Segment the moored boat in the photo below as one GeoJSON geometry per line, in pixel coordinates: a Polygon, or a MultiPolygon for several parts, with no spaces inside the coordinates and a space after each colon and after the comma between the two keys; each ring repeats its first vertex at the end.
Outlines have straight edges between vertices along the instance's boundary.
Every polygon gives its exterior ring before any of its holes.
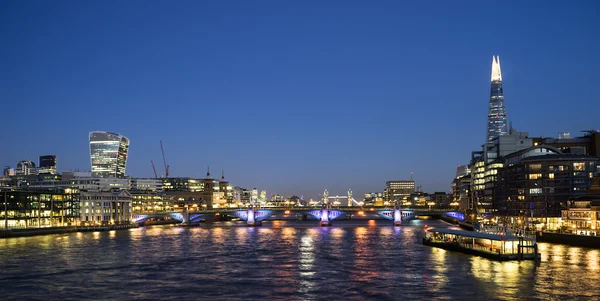
{"type": "Polygon", "coordinates": [[[422,244],[489,258],[497,260],[534,260],[539,259],[538,246],[534,239],[524,237],[509,235],[504,235],[453,229],[443,228],[433,228],[425,230],[425,236],[422,244]]]}

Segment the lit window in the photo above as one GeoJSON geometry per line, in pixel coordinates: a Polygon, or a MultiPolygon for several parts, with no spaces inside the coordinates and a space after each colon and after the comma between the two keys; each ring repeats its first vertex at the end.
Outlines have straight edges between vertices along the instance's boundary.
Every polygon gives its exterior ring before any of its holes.
{"type": "Polygon", "coordinates": [[[554,173],[549,173],[548,176],[550,179],[554,179],[554,173]]]}
{"type": "Polygon", "coordinates": [[[583,171],[585,168],[585,163],[573,163],[573,170],[576,171],[583,171]]]}
{"type": "Polygon", "coordinates": [[[530,194],[541,194],[542,192],[542,188],[531,188],[530,190],[530,194]]]}
{"type": "Polygon", "coordinates": [[[529,179],[535,180],[541,178],[542,176],[542,174],[538,173],[534,174],[530,174],[529,176],[529,179]]]}

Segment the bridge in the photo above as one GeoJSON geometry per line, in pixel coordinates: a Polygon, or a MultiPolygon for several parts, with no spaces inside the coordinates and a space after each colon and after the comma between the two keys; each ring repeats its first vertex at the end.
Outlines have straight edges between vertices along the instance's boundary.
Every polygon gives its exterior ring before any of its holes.
{"type": "Polygon", "coordinates": [[[402,208],[397,205],[395,208],[367,208],[355,206],[338,207],[334,207],[329,204],[324,204],[320,207],[296,207],[292,208],[280,207],[265,207],[251,206],[246,209],[238,208],[232,208],[212,209],[190,212],[170,212],[142,213],[133,215],[133,221],[137,223],[142,223],[152,218],[157,219],[171,219],[183,224],[196,224],[202,221],[213,220],[217,217],[223,218],[227,216],[238,218],[246,222],[247,226],[260,226],[264,220],[271,219],[287,219],[278,217],[291,217],[298,216],[304,219],[312,218],[319,221],[319,226],[331,226],[334,220],[344,217],[348,218],[363,217],[370,215],[370,219],[380,218],[393,221],[393,225],[398,226],[411,219],[421,216],[433,216],[440,219],[452,222],[457,221],[463,222],[465,218],[464,213],[449,209],[406,208],[402,208]]]}

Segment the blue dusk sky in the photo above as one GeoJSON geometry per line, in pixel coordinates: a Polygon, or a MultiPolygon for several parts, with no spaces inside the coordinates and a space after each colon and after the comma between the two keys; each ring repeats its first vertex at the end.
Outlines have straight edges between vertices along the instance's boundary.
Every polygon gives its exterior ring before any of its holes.
{"type": "Polygon", "coordinates": [[[331,194],[344,194],[350,187],[356,195],[383,190],[386,180],[413,178],[427,192],[448,191],[458,164],[465,164],[485,140],[492,55],[500,55],[507,113],[516,130],[529,132],[531,136],[555,136],[563,130],[578,136],[580,130],[599,129],[598,71],[600,67],[600,1],[257,1],[0,1],[0,94],[2,113],[0,164],[14,166],[21,159],[37,161],[38,155],[57,154],[60,170],[90,170],[88,132],[98,130],[119,133],[132,139],[126,173],[135,177],[152,177],[151,159],[164,174],[159,141],[163,141],[172,176],[204,177],[207,165],[217,177],[224,168],[226,178],[236,185],[276,193],[314,197],[327,188],[331,194]]]}

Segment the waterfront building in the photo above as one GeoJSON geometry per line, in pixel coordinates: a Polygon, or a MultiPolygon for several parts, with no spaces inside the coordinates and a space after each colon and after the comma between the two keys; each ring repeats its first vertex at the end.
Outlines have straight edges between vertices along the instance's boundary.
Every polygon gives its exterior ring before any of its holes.
{"type": "Polygon", "coordinates": [[[132,204],[132,196],[128,191],[122,190],[123,191],[105,192],[81,192],[81,208],[80,212],[81,216],[81,223],[84,225],[101,225],[124,224],[129,224],[132,220],[132,212],[131,208],[132,204]]]}
{"type": "Polygon", "coordinates": [[[442,208],[450,208],[450,204],[452,201],[452,194],[449,194],[445,192],[434,192],[433,194],[429,194],[429,202],[432,202],[436,205],[432,205],[434,206],[442,208]]]}
{"type": "Polygon", "coordinates": [[[470,202],[471,198],[469,197],[469,193],[471,185],[471,175],[463,175],[463,176],[455,178],[452,184],[453,200],[454,206],[458,205],[459,210],[463,212],[472,213],[474,208],[473,204],[470,202]]]}
{"type": "Polygon", "coordinates": [[[599,236],[600,234],[600,176],[595,176],[592,180],[592,184],[583,196],[574,198],[569,201],[567,208],[563,209],[562,212],[563,227],[561,230],[577,234],[581,234],[599,236]]]}
{"type": "Polygon", "coordinates": [[[498,179],[495,189],[494,207],[499,215],[508,223],[526,222],[530,224],[545,225],[549,229],[557,229],[560,225],[561,210],[567,207],[567,200],[584,195],[587,190],[591,185],[593,176],[597,173],[598,158],[589,155],[573,154],[564,154],[554,147],[542,145],[538,145],[504,156],[502,160],[504,167],[499,170],[498,179]]]}
{"type": "Polygon", "coordinates": [[[132,213],[145,213],[168,212],[173,211],[180,206],[175,207],[174,197],[161,193],[153,191],[131,191],[132,203],[132,213]]]}
{"type": "Polygon", "coordinates": [[[57,156],[55,155],[45,155],[39,157],[39,173],[43,173],[52,174],[54,175],[57,174],[57,156]]]}
{"type": "Polygon", "coordinates": [[[508,134],[509,131],[507,122],[502,83],[502,77],[499,56],[493,56],[491,79],[491,90],[490,94],[488,118],[487,131],[487,141],[490,142],[500,136],[508,134]]]}
{"type": "Polygon", "coordinates": [[[227,206],[227,201],[225,198],[225,192],[220,191],[220,181],[211,177],[210,171],[207,171],[206,178],[202,179],[204,186],[202,193],[202,198],[205,202],[206,205],[210,208],[221,208],[227,206]]]}
{"type": "Polygon", "coordinates": [[[490,142],[485,143],[480,151],[476,151],[472,152],[471,161],[470,165],[474,167],[471,170],[471,178],[470,203],[472,203],[477,214],[484,214],[495,213],[496,209],[493,205],[495,184],[497,178],[498,170],[503,167],[502,158],[510,153],[531,147],[534,141],[528,137],[528,132],[517,132],[511,129],[511,132],[507,135],[498,136],[490,142]]]}
{"type": "Polygon", "coordinates": [[[428,206],[428,203],[429,205],[431,199],[429,194],[421,191],[417,191],[412,193],[408,196],[407,201],[406,201],[401,204],[408,206],[414,205],[415,206],[428,206]]]}
{"type": "Polygon", "coordinates": [[[595,130],[582,131],[586,133],[583,136],[571,138],[571,134],[559,133],[558,138],[541,137],[533,138],[534,145],[547,145],[552,146],[558,149],[563,153],[572,154],[585,154],[600,158],[600,131],[595,130]]]}
{"type": "Polygon", "coordinates": [[[23,160],[19,162],[18,163],[16,167],[16,176],[20,176],[37,175],[38,171],[34,162],[29,160],[23,160]]]}
{"type": "Polygon", "coordinates": [[[7,229],[56,227],[65,226],[74,226],[79,224],[80,218],[80,195],[78,189],[64,188],[34,189],[30,188],[5,188],[0,190],[0,195],[4,200],[4,206],[0,206],[0,228],[7,229]]]}
{"type": "Polygon", "coordinates": [[[390,202],[403,201],[407,200],[410,195],[415,192],[415,182],[412,180],[393,180],[386,182],[386,187],[385,191],[386,197],[385,196],[386,201],[390,202]]]}
{"type": "Polygon", "coordinates": [[[96,131],[89,134],[90,148],[91,170],[93,177],[108,178],[114,177],[117,178],[124,178],[125,174],[128,152],[130,142],[128,138],[114,133],[96,131]]]}
{"type": "Polygon", "coordinates": [[[459,165],[457,166],[455,178],[460,178],[471,174],[471,167],[468,163],[467,165],[459,165]]]}

